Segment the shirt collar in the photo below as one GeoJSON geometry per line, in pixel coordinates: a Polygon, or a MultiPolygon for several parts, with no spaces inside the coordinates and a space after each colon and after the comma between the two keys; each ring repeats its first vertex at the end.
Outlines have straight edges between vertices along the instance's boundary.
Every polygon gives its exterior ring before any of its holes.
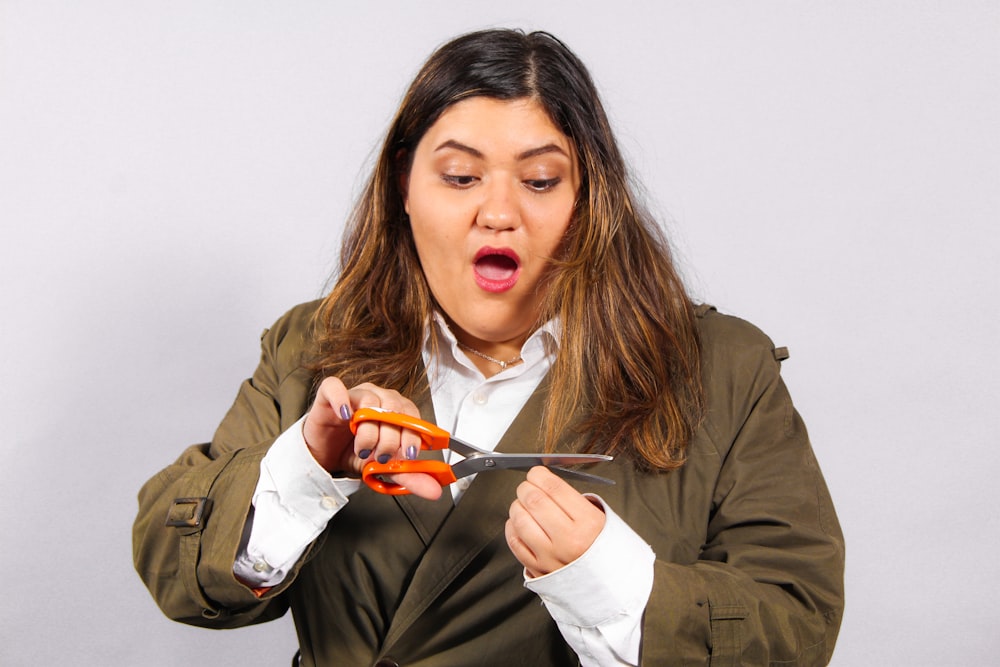
{"type": "MultiPolygon", "coordinates": [[[[442,313],[435,310],[425,330],[423,349],[424,363],[428,370],[433,366],[445,369],[454,369],[458,367],[479,374],[478,370],[458,345],[458,341],[442,313]],[[437,357],[433,357],[436,347],[437,357]]],[[[557,317],[545,323],[532,333],[522,346],[521,354],[523,362],[509,368],[488,379],[514,377],[523,373],[526,369],[543,362],[550,363],[558,351],[561,326],[557,317]]]]}

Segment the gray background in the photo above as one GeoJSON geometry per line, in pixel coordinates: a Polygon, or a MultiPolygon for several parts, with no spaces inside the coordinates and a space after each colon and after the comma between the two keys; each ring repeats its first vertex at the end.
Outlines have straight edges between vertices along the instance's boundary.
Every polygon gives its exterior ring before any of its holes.
{"type": "Polygon", "coordinates": [[[998,354],[997,226],[1000,207],[1000,13],[997,2],[454,2],[387,3],[148,0],[0,0],[0,425],[0,665],[284,665],[296,646],[289,619],[254,629],[216,632],[179,626],[162,617],[131,568],[130,530],[138,487],[190,443],[207,439],[258,358],[257,337],[286,307],[321,294],[335,260],[342,221],[407,81],[435,45],[465,30],[496,25],[549,29],[567,41],[593,69],[624,148],[667,227],[695,295],[757,324],[793,353],[784,371],[832,489],[848,541],[848,607],[834,665],[986,665],[1000,648],[991,602],[997,593],[998,354]]]}

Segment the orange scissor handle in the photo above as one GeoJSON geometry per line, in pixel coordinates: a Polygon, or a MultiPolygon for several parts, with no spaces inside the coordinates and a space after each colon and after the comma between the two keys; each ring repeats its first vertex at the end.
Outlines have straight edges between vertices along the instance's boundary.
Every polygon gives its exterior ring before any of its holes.
{"type": "Polygon", "coordinates": [[[457,480],[449,464],[438,460],[393,460],[383,464],[372,462],[366,464],[362,471],[362,478],[365,484],[380,493],[392,495],[402,495],[411,493],[404,487],[382,478],[381,476],[402,473],[421,473],[430,475],[442,486],[447,486],[457,480]]]}
{"type": "MultiPolygon", "coordinates": [[[[383,479],[382,476],[403,473],[421,473],[431,475],[442,487],[455,482],[456,478],[450,466],[442,460],[392,460],[382,464],[373,461],[365,465],[362,471],[362,478],[365,484],[380,493],[391,495],[402,495],[411,493],[404,487],[383,479]]],[[[421,437],[423,449],[446,449],[450,440],[450,434],[439,427],[416,417],[379,408],[361,408],[354,413],[351,419],[350,426],[352,433],[356,433],[359,424],[368,421],[373,421],[390,424],[416,432],[421,437]]]]}
{"type": "Polygon", "coordinates": [[[406,414],[385,410],[381,408],[368,407],[357,410],[353,415],[350,422],[351,431],[356,434],[358,425],[363,422],[374,421],[390,424],[416,432],[421,437],[423,449],[446,449],[450,440],[450,434],[434,424],[406,414]]]}

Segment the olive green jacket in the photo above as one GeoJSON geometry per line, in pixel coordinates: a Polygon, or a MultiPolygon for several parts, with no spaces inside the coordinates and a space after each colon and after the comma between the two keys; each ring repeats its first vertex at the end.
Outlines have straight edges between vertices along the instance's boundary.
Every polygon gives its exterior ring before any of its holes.
{"type": "MultiPolygon", "coordinates": [[[[478,476],[456,507],[446,493],[438,503],[407,496],[383,496],[362,487],[306,552],[288,578],[260,598],[234,578],[232,569],[264,454],[275,438],[303,415],[310,403],[313,376],[299,365],[313,303],[294,308],[263,335],[261,364],[242,388],[211,443],[191,447],[142,487],[133,537],[135,567],[165,614],[178,621],[223,629],[269,620],[292,608],[304,665],[370,665],[389,655],[401,665],[451,666],[524,664],[569,666],[579,663],[538,598],[523,586],[522,568],[506,547],[503,526],[523,473],[504,471],[478,476]]],[[[595,488],[575,482],[579,490],[596,492],[655,550],[654,585],[643,619],[641,665],[824,665],[832,654],[843,610],[843,540],[831,500],[803,426],[779,374],[782,352],[750,324],[703,307],[698,311],[708,411],[680,470],[667,474],[638,473],[623,457],[594,471],[616,479],[616,486],[595,488]]],[[[526,451],[539,445],[543,381],[497,446],[499,451],[526,451]]],[[[417,401],[423,415],[433,415],[427,396],[417,401]]]]}

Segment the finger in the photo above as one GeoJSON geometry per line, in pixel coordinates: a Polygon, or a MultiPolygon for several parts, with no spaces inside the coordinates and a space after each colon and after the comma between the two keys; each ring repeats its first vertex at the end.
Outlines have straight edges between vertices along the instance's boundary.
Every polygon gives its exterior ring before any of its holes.
{"type": "Polygon", "coordinates": [[[531,545],[542,566],[549,571],[570,563],[588,550],[604,527],[605,519],[604,512],[564,481],[543,467],[530,470],[527,480],[518,487],[517,493],[518,503],[531,517],[545,536],[547,543],[542,541],[529,531],[520,533],[521,537],[531,545]]]}
{"type": "Polygon", "coordinates": [[[350,414],[348,391],[342,382],[334,376],[323,380],[319,387],[302,427],[302,434],[306,444],[315,459],[327,470],[348,470],[343,463],[344,454],[349,451],[353,437],[347,424],[350,414]]]}
{"type": "Polygon", "coordinates": [[[391,460],[412,460],[417,458],[421,449],[421,440],[418,434],[410,430],[391,424],[375,422],[365,422],[359,424],[355,444],[355,450],[360,458],[367,458],[384,464],[391,460]]]}
{"type": "MultiPolygon", "coordinates": [[[[368,421],[358,424],[355,439],[355,452],[361,460],[374,460],[383,463],[395,458],[416,458],[421,446],[421,440],[417,433],[394,425],[376,421],[368,421]]],[[[351,401],[354,408],[376,407],[395,412],[399,412],[419,417],[419,411],[413,403],[394,390],[388,390],[366,382],[350,390],[351,401]]]]}
{"type": "Polygon", "coordinates": [[[572,519],[544,486],[540,486],[530,479],[526,479],[517,488],[516,492],[517,508],[526,513],[551,542],[557,540],[561,534],[572,530],[572,519]]]}
{"type": "Polygon", "coordinates": [[[531,553],[536,563],[542,559],[553,550],[553,543],[548,533],[523,504],[520,499],[515,499],[510,506],[508,521],[513,536],[517,538],[531,553]]]}
{"type": "Polygon", "coordinates": [[[537,577],[542,573],[539,567],[538,560],[535,554],[529,545],[520,537],[512,519],[508,519],[505,525],[505,535],[508,546],[514,556],[522,565],[531,577],[537,577]]]}
{"type": "Polygon", "coordinates": [[[389,411],[405,413],[416,417],[420,416],[419,411],[415,404],[397,391],[380,387],[371,383],[363,383],[350,390],[351,399],[356,407],[379,407],[389,411]]]}
{"type": "Polygon", "coordinates": [[[556,475],[545,466],[536,466],[529,470],[526,477],[526,481],[538,489],[554,503],[568,517],[572,520],[578,520],[589,517],[593,518],[594,504],[564,479],[556,475]]]}
{"type": "Polygon", "coordinates": [[[442,488],[439,482],[429,475],[421,473],[401,473],[389,476],[393,482],[402,486],[412,494],[428,500],[437,500],[442,494],[442,488]]]}
{"type": "MultiPolygon", "coordinates": [[[[402,431],[399,427],[389,424],[368,422],[369,428],[362,431],[359,427],[359,433],[375,433],[375,439],[370,444],[371,455],[369,459],[384,464],[391,460],[401,458],[398,454],[400,450],[402,431]]],[[[366,439],[360,444],[356,444],[356,450],[370,443],[366,439]]]]}
{"type": "Polygon", "coordinates": [[[350,416],[350,395],[345,385],[337,377],[328,377],[323,380],[318,389],[307,418],[317,428],[341,427],[350,416]],[[344,416],[346,410],[347,417],[344,416]]]}

